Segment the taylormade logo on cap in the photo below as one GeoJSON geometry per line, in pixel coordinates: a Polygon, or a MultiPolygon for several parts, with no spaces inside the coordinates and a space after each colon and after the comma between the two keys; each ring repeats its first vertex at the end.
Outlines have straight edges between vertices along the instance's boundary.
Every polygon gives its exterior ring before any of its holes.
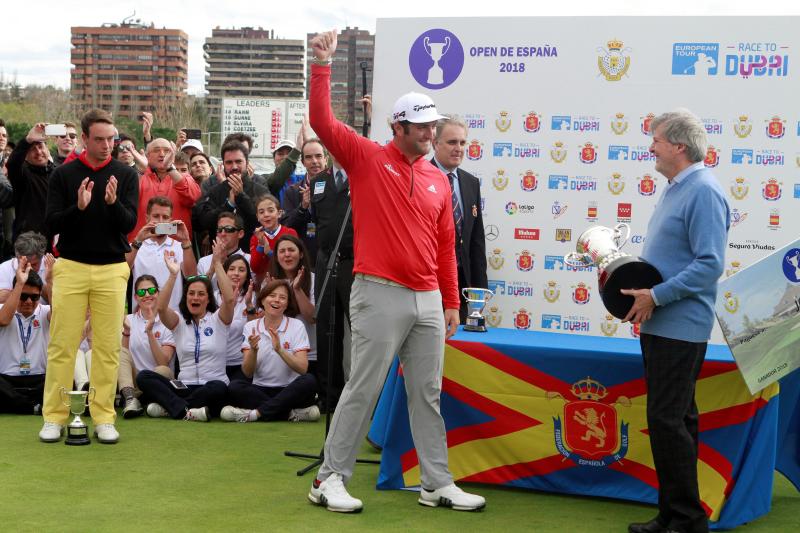
{"type": "Polygon", "coordinates": [[[424,94],[411,92],[400,97],[395,103],[392,116],[392,122],[405,121],[416,123],[424,123],[433,122],[445,118],[437,112],[436,107],[431,98],[424,94]]]}

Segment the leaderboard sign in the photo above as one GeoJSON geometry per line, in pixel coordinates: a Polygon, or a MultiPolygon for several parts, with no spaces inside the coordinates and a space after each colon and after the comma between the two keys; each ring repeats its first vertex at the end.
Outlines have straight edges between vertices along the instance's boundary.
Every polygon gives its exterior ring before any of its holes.
{"type": "Polygon", "coordinates": [[[254,143],[250,157],[271,157],[273,149],[281,139],[287,139],[294,140],[308,111],[308,104],[306,100],[285,100],[250,98],[224,98],[223,102],[222,123],[222,132],[223,138],[232,133],[244,133],[253,137],[254,143]]]}
{"type": "MultiPolygon", "coordinates": [[[[551,17],[472,19],[379,19],[376,33],[373,138],[385,143],[392,135],[383,125],[395,99],[408,90],[430,94],[441,113],[460,115],[469,127],[463,167],[480,178],[490,287],[498,294],[486,307],[487,321],[493,327],[554,331],[624,338],[638,337],[638,327],[623,323],[606,312],[599,297],[595,267],[571,268],[562,259],[585,229],[593,225],[613,226],[622,221],[631,225],[631,238],[622,250],[636,256],[647,240],[647,224],[668,181],[654,169],[651,122],[659,113],[681,107],[690,109],[702,119],[710,142],[704,164],[714,172],[731,205],[731,228],[723,278],[755,262],[795,238],[800,219],[800,112],[796,105],[798,51],[797,17],[761,18],[714,17],[657,18],[551,17]]],[[[725,342],[718,329],[711,342],[725,342]]]]}

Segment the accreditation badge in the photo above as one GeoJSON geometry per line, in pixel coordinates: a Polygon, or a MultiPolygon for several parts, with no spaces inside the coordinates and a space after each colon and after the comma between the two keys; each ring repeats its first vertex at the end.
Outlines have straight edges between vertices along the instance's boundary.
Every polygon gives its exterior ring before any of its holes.
{"type": "Polygon", "coordinates": [[[325,185],[326,185],[325,181],[316,181],[314,185],[314,189],[313,193],[315,196],[323,193],[325,189],[325,185]]]}

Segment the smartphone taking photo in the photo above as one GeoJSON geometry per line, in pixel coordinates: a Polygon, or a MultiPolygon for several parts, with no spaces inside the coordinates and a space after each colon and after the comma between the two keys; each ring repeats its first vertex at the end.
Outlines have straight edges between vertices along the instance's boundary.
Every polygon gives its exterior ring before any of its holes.
{"type": "Polygon", "coordinates": [[[46,124],[45,127],[45,136],[63,136],[67,134],[66,128],[66,124],[46,124]]]}

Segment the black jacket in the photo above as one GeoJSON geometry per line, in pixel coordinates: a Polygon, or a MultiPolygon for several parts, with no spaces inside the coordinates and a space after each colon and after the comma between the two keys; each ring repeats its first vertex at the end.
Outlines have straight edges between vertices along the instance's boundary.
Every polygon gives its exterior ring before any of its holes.
{"type": "Polygon", "coordinates": [[[15,219],[12,227],[14,238],[25,231],[35,231],[43,235],[48,234],[43,214],[47,203],[48,185],[49,176],[56,167],[51,161],[44,167],[30,165],[25,161],[30,145],[24,137],[17,144],[7,162],[8,178],[13,188],[15,219]]]}
{"type": "Polygon", "coordinates": [[[230,190],[229,182],[224,181],[213,186],[207,195],[199,199],[192,212],[192,222],[193,228],[196,233],[208,232],[210,241],[216,237],[217,217],[221,212],[230,211],[240,216],[244,223],[244,235],[240,242],[240,249],[249,250],[250,238],[257,224],[255,200],[260,196],[269,192],[266,188],[256,183],[249,176],[243,176],[242,181],[244,191],[235,197],[235,204],[232,208],[228,203],[228,198],[230,190]]]}

